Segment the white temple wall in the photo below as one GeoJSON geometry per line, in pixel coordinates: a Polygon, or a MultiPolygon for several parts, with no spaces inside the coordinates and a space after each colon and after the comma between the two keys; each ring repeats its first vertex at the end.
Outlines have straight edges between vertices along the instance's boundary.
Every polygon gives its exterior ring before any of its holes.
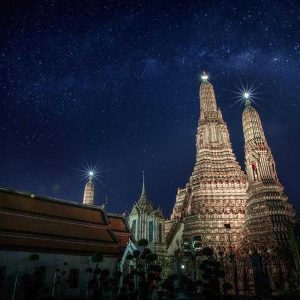
{"type": "MultiPolygon", "coordinates": [[[[12,299],[12,297],[15,283],[16,285],[16,299],[22,299],[21,276],[27,273],[32,273],[33,269],[33,263],[28,259],[31,254],[34,253],[39,255],[39,260],[35,262],[35,268],[42,266],[46,267],[45,278],[45,286],[51,293],[53,288],[53,283],[55,271],[56,269],[65,270],[66,272],[64,279],[68,279],[71,269],[79,269],[78,287],[74,288],[70,288],[66,282],[64,285],[58,285],[55,289],[54,294],[57,295],[63,292],[65,295],[76,296],[81,296],[85,295],[87,285],[88,275],[86,269],[90,267],[94,269],[96,264],[91,262],[91,257],[89,256],[70,255],[34,252],[12,251],[4,251],[0,251],[0,268],[4,266],[6,270],[3,285],[3,289],[0,290],[0,299],[12,299]],[[63,264],[67,263],[66,266],[63,264]]],[[[104,256],[103,262],[99,263],[99,268],[104,269],[109,269],[111,273],[117,267],[118,261],[116,257],[104,256]]],[[[58,272],[56,275],[62,277],[58,272]]]]}

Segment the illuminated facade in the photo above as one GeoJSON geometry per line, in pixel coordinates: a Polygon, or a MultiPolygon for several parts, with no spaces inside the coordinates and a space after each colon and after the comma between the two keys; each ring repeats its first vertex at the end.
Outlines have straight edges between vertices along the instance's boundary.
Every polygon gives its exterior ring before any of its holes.
{"type": "Polygon", "coordinates": [[[246,252],[250,249],[262,249],[269,250],[273,248],[288,245],[290,226],[294,213],[281,184],[278,179],[275,162],[266,140],[260,118],[257,112],[250,104],[249,93],[244,94],[246,106],[242,117],[245,142],[245,162],[247,177],[241,169],[233,153],[228,131],[220,109],[217,105],[213,85],[208,81],[208,77],[205,73],[202,77],[199,95],[201,109],[196,138],[196,161],[193,172],[186,186],[178,189],[176,199],[171,218],[165,222],[169,254],[174,254],[174,249],[184,242],[200,236],[204,245],[212,247],[216,250],[241,249],[246,246],[246,252]]]}
{"type": "Polygon", "coordinates": [[[94,198],[95,190],[93,181],[93,177],[92,174],[89,174],[89,178],[88,181],[85,186],[83,200],[83,204],[92,205],[94,205],[94,198]]]}
{"type": "Polygon", "coordinates": [[[138,240],[144,238],[150,240],[150,247],[156,243],[160,245],[165,243],[169,261],[173,273],[178,271],[178,262],[183,262],[187,267],[183,273],[193,278],[198,276],[193,271],[196,261],[202,247],[211,247],[220,258],[225,272],[225,280],[234,286],[234,294],[239,290],[245,294],[258,293],[262,289],[269,289],[273,291],[284,289],[293,284],[296,278],[297,254],[296,247],[293,243],[291,224],[294,214],[277,176],[275,162],[266,140],[260,118],[257,112],[250,104],[250,93],[244,93],[246,107],[243,113],[242,119],[245,142],[245,159],[246,175],[241,168],[233,152],[228,130],[220,109],[217,104],[213,86],[208,80],[208,76],[203,74],[199,94],[201,108],[196,137],[196,160],[193,172],[186,186],[178,189],[175,203],[170,220],[165,221],[160,211],[154,210],[145,192],[144,183],[140,199],[134,206],[129,217],[129,221],[132,234],[138,240]],[[153,224],[164,224],[164,233],[159,236],[160,228],[153,224]]]}
{"type": "Polygon", "coordinates": [[[134,205],[131,212],[128,217],[128,221],[132,234],[136,241],[143,239],[147,239],[149,243],[149,248],[154,252],[158,254],[165,252],[165,219],[160,208],[154,209],[146,193],[144,181],[144,176],[143,179],[143,183],[141,195],[139,200],[134,205]]]}
{"type": "Polygon", "coordinates": [[[183,220],[184,224],[183,236],[183,240],[188,240],[195,236],[201,236],[204,244],[224,251],[230,247],[237,247],[242,239],[245,215],[245,211],[247,180],[245,175],[237,161],[233,152],[228,131],[227,126],[223,119],[221,111],[217,105],[213,86],[208,80],[207,74],[203,74],[199,93],[201,109],[196,138],[196,161],[194,169],[189,181],[183,189],[178,189],[175,205],[171,216],[171,220],[167,222],[167,230],[171,230],[171,227],[179,220],[183,220]],[[223,224],[230,224],[231,228],[230,238],[223,224]]]}
{"type": "Polygon", "coordinates": [[[242,118],[245,143],[245,163],[249,184],[247,192],[248,196],[246,204],[245,235],[245,240],[250,248],[263,249],[269,249],[281,247],[288,243],[289,237],[290,223],[294,215],[293,207],[287,202],[288,198],[284,193],[284,189],[278,179],[275,162],[267,142],[258,112],[252,107],[250,100],[245,101],[246,106],[244,110],[242,118]]]}

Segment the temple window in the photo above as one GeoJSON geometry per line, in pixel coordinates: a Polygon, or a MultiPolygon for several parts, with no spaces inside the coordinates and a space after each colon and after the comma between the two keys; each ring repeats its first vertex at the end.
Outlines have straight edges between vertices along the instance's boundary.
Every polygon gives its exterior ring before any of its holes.
{"type": "Polygon", "coordinates": [[[163,224],[159,223],[159,242],[162,242],[162,225],[163,224]]]}
{"type": "Polygon", "coordinates": [[[135,220],[132,220],[131,228],[131,232],[135,237],[136,233],[136,219],[134,219],[135,220]]]}
{"type": "Polygon", "coordinates": [[[255,162],[254,162],[252,163],[251,164],[251,165],[253,176],[254,181],[258,179],[258,174],[257,167],[255,162]]]}
{"type": "Polygon", "coordinates": [[[149,221],[149,234],[148,238],[149,242],[153,242],[153,221],[151,221],[153,220],[149,221]]]}

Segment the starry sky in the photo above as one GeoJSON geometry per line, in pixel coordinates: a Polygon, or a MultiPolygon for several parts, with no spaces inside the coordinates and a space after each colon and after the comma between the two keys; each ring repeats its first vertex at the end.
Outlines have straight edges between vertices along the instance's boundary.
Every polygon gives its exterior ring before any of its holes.
{"type": "Polygon", "coordinates": [[[300,131],[299,101],[300,85],[300,1],[187,1],[125,1],[5,1],[0,3],[0,186],[78,202],[82,201],[85,180],[84,173],[88,166],[97,167],[96,204],[102,204],[108,196],[108,210],[115,213],[129,210],[140,195],[142,182],[142,171],[145,170],[146,190],[154,205],[160,205],[168,218],[174,203],[177,189],[185,185],[192,171],[195,160],[195,137],[199,113],[199,74],[204,69],[208,71],[224,118],[228,126],[234,151],[244,169],[244,156],[241,117],[243,106],[236,103],[236,92],[245,84],[256,88],[256,107],[260,114],[268,141],[276,161],[279,176],[293,205],[299,209],[300,131]]]}

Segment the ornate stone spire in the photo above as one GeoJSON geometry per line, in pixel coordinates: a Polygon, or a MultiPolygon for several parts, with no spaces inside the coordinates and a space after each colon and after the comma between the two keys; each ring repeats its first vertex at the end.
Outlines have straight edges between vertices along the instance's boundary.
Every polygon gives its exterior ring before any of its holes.
{"type": "Polygon", "coordinates": [[[146,210],[153,210],[152,204],[151,203],[146,193],[145,184],[145,179],[144,172],[143,170],[143,175],[142,190],[141,195],[138,202],[138,205],[142,208],[146,210]]]}
{"type": "Polygon", "coordinates": [[[245,241],[254,248],[270,248],[288,243],[288,238],[289,224],[292,219],[294,212],[284,192],[283,186],[279,183],[274,159],[266,139],[260,117],[255,108],[251,106],[250,100],[246,99],[245,108],[242,117],[245,146],[245,164],[249,182],[249,186],[247,191],[248,197],[246,204],[246,220],[245,241]]]}
{"type": "Polygon", "coordinates": [[[94,174],[91,170],[88,175],[88,181],[85,186],[84,194],[83,199],[83,204],[92,205],[94,205],[94,187],[93,178],[94,174]]]}
{"type": "Polygon", "coordinates": [[[203,72],[201,76],[202,82],[200,86],[199,93],[201,111],[205,114],[206,118],[210,115],[209,112],[217,112],[217,107],[215,95],[214,90],[212,84],[208,81],[208,77],[207,73],[203,72]]]}
{"type": "Polygon", "coordinates": [[[145,182],[144,171],[143,172],[143,178],[142,191],[141,195],[145,195],[146,196],[145,186],[145,182]]]}
{"type": "Polygon", "coordinates": [[[231,224],[231,241],[233,246],[237,246],[238,242],[241,238],[244,221],[244,210],[246,198],[246,190],[247,184],[245,174],[241,169],[233,153],[228,131],[227,126],[223,119],[221,111],[218,107],[213,86],[208,80],[208,76],[205,72],[201,77],[202,81],[199,92],[200,104],[201,109],[196,138],[196,161],[194,169],[189,181],[184,189],[179,189],[177,194],[176,201],[171,218],[172,220],[180,219],[184,221],[184,231],[183,235],[184,239],[189,239],[195,236],[201,236],[203,241],[206,246],[211,246],[215,248],[230,248],[228,236],[223,224],[231,224]]]}

